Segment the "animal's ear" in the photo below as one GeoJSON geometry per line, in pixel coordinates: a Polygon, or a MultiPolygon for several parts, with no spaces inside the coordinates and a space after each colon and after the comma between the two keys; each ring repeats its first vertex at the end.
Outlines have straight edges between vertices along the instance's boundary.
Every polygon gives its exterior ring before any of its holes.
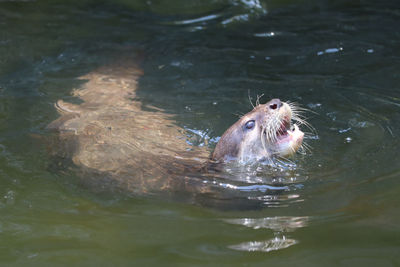
{"type": "Polygon", "coordinates": [[[212,156],[212,160],[219,161],[223,161],[228,158],[232,158],[233,159],[237,157],[244,134],[242,127],[242,123],[237,122],[228,129],[222,136],[217,144],[217,145],[212,156]]]}

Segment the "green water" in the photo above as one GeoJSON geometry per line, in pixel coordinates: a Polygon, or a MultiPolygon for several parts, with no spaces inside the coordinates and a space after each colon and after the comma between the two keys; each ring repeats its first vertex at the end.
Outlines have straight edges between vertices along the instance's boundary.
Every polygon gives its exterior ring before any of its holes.
{"type": "MultiPolygon", "coordinates": [[[[0,2],[0,266],[202,266],[399,266],[400,238],[400,196],[400,169],[398,153],[400,149],[400,5],[395,1],[234,1],[4,1],[0,2]],[[72,173],[55,171],[43,138],[49,135],[45,126],[59,116],[53,105],[59,99],[72,101],[71,91],[82,84],[78,77],[93,70],[111,58],[122,47],[131,47],[143,51],[145,59],[142,65],[145,74],[139,84],[138,98],[144,103],[159,107],[173,115],[179,126],[206,134],[208,146],[215,147],[215,140],[242,114],[252,109],[248,98],[263,94],[262,102],[274,97],[294,101],[311,110],[308,120],[317,130],[305,140],[313,150],[297,157],[303,175],[284,199],[268,199],[264,208],[255,210],[223,210],[156,198],[142,198],[109,193],[98,194],[81,184],[72,173]]],[[[198,146],[206,142],[199,137],[198,146]]]]}

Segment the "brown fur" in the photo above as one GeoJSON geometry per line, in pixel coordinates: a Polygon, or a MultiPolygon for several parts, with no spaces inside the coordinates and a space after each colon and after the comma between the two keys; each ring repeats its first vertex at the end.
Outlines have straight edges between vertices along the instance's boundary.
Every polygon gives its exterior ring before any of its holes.
{"type": "MultiPolygon", "coordinates": [[[[196,194],[209,194],[220,193],[220,189],[211,183],[205,183],[211,177],[215,179],[217,173],[210,173],[209,167],[214,164],[208,163],[210,152],[206,147],[193,147],[186,142],[185,130],[177,126],[171,115],[167,115],[162,109],[153,108],[149,111],[142,108],[142,103],[135,100],[138,80],[143,73],[138,66],[140,54],[131,52],[120,61],[98,69],[81,77],[86,82],[81,88],[74,91],[73,95],[83,101],[79,105],[58,101],[56,107],[61,116],[49,125],[49,129],[57,131],[56,141],[52,147],[52,154],[58,157],[71,159],[74,164],[80,169],[85,181],[97,185],[102,189],[111,190],[117,189],[139,194],[149,194],[163,192],[187,192],[196,194]]],[[[269,106],[281,102],[275,98],[266,104],[256,106],[252,111],[245,115],[229,128],[221,138],[212,156],[213,161],[221,161],[238,157],[245,138],[244,124],[250,119],[256,120],[258,127],[267,120],[271,114],[269,106]]]]}

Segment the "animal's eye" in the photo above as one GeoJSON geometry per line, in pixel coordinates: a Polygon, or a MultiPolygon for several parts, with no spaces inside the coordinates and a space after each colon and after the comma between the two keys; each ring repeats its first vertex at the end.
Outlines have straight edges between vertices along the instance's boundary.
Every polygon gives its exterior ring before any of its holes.
{"type": "Polygon", "coordinates": [[[251,129],[254,128],[255,124],[255,121],[253,120],[249,120],[251,121],[247,121],[245,125],[246,130],[247,129],[251,129]]]}

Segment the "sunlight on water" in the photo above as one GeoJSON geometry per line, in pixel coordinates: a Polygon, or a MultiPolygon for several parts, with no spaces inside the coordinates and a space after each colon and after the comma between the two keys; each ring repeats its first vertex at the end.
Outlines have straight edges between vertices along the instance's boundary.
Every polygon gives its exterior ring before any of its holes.
{"type": "Polygon", "coordinates": [[[254,229],[269,229],[275,232],[291,232],[299,228],[305,227],[308,225],[309,217],[299,217],[281,216],[276,217],[254,218],[230,219],[224,220],[229,223],[241,225],[254,229]]]}
{"type": "MultiPolygon", "coordinates": [[[[396,32],[400,14],[398,1],[286,1],[278,0],[132,1],[0,1],[0,202],[0,266],[88,265],[187,266],[321,266],[399,266],[399,201],[400,97],[399,36],[396,32]],[[273,98],[295,102],[309,109],[303,116],[316,130],[304,128],[307,148],[289,159],[210,167],[209,156],[225,130],[241,116],[253,109],[250,99],[264,103],[273,98]],[[80,168],[72,147],[53,141],[54,135],[46,127],[60,116],[55,109],[55,102],[80,105],[83,101],[75,94],[95,79],[110,94],[117,84],[130,96],[123,103],[135,104],[137,113],[124,111],[117,116],[115,107],[101,114],[113,125],[106,134],[126,130],[126,145],[143,151],[128,159],[140,167],[117,168],[112,179],[97,170],[115,164],[124,164],[126,160],[110,160],[130,151],[113,147],[96,163],[97,169],[80,168]],[[134,93],[126,81],[134,78],[126,72],[130,63],[143,71],[134,93]],[[160,125],[164,128],[156,134],[169,134],[164,143],[148,133],[160,125]],[[161,185],[170,189],[162,193],[143,184],[161,185]],[[141,177],[141,184],[129,187],[127,181],[133,177],[141,177]],[[154,157],[155,151],[167,151],[171,157],[154,157]],[[122,63],[112,70],[104,68],[117,60],[122,63]],[[122,76],[120,80],[107,77],[111,73],[122,76]],[[188,157],[192,160],[190,164],[177,164],[188,157]],[[60,152],[56,157],[51,153],[55,148],[60,152]]],[[[104,140],[89,135],[85,143],[92,149],[108,145],[104,140]]],[[[86,133],[93,133],[99,125],[88,119],[86,133]]],[[[100,108],[95,105],[87,105],[84,114],[100,108]]]]}
{"type": "Polygon", "coordinates": [[[224,220],[228,223],[242,225],[254,229],[271,229],[274,233],[274,238],[268,240],[262,241],[255,241],[245,242],[235,245],[228,246],[230,248],[236,250],[251,251],[255,251],[268,252],[276,250],[284,249],[294,245],[300,241],[290,238],[286,238],[286,233],[295,231],[298,228],[307,227],[309,218],[307,217],[282,217],[274,217],[258,218],[254,219],[250,218],[238,219],[230,219],[224,220]]]}
{"type": "Polygon", "coordinates": [[[294,245],[298,243],[299,242],[293,239],[289,239],[284,236],[281,237],[276,237],[272,239],[265,241],[259,241],[247,242],[236,245],[229,246],[229,248],[236,250],[247,251],[251,252],[252,251],[268,252],[282,249],[287,248],[294,245]]]}

